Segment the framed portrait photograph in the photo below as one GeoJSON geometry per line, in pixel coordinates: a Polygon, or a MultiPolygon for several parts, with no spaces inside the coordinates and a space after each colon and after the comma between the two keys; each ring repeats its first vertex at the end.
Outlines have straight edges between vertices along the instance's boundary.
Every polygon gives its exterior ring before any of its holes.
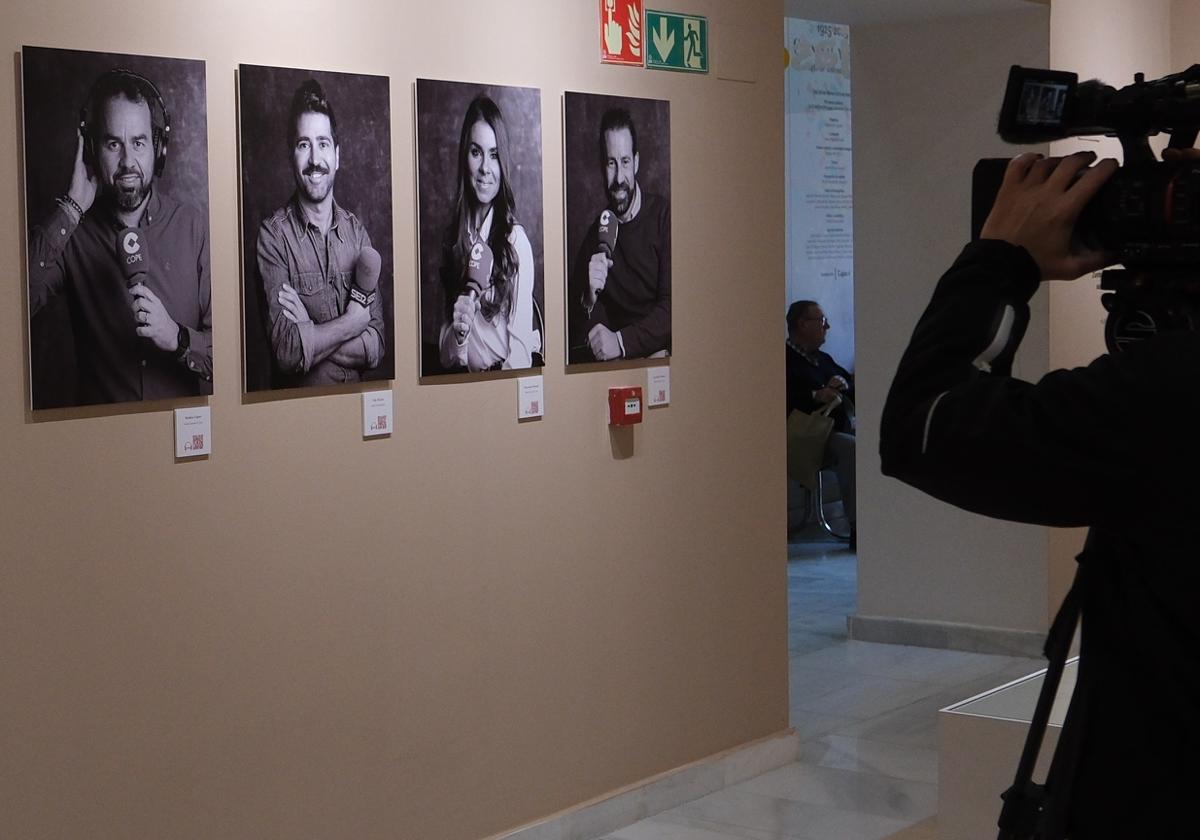
{"type": "Polygon", "coordinates": [[[416,84],[420,296],[421,374],[425,377],[454,373],[529,369],[544,365],[545,343],[541,112],[540,89],[419,79],[416,84]]]}
{"type": "Polygon", "coordinates": [[[242,64],[238,70],[238,120],[240,144],[244,370],[246,392],[348,384],[394,378],[394,272],[389,78],[380,76],[242,64]]]}
{"type": "Polygon", "coordinates": [[[656,100],[567,92],[564,96],[564,129],[567,361],[569,365],[670,356],[671,350],[670,102],[656,100]]]}
{"type": "Polygon", "coordinates": [[[30,405],[37,409],[169,399],[212,394],[213,367],[205,65],[204,61],[24,46],[21,53],[28,266],[30,405]]]}

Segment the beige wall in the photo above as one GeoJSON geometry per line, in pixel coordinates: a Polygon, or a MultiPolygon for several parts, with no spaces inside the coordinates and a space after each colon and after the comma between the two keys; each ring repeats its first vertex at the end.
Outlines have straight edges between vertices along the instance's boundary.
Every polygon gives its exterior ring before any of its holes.
{"type": "Polygon", "coordinates": [[[1193,64],[1200,62],[1200,3],[1195,0],[1170,0],[1170,51],[1171,63],[1170,72],[1181,71],[1193,64]]]}
{"type": "MultiPolygon", "coordinates": [[[[183,464],[172,460],[170,405],[30,415],[25,408],[22,220],[17,132],[0,130],[0,244],[10,303],[0,314],[0,456],[4,480],[0,547],[0,835],[16,838],[478,838],[787,726],[782,408],[778,323],[783,258],[781,28],[779,3],[691,0],[685,10],[710,14],[715,73],[702,78],[598,65],[595,2],[292,2],[20,2],[6,8],[2,42],[10,57],[24,44],[181,56],[207,60],[216,362],[212,458],[183,464]],[[241,397],[234,70],[239,61],[391,75],[396,253],[397,435],[363,443],[358,393],[247,401],[241,397]],[[515,383],[506,377],[462,385],[418,384],[411,81],[417,76],[541,86],[545,148],[547,306],[552,322],[544,421],[517,425],[515,383]],[[602,414],[606,386],[645,381],[641,369],[565,374],[562,363],[561,92],[567,88],[672,100],[675,272],[673,406],[653,411],[628,441],[611,439],[602,414]],[[751,83],[721,80],[722,67],[751,83]]],[[[15,71],[0,88],[0,113],[18,114],[15,71]]]]}
{"type": "MultiPolygon", "coordinates": [[[[971,170],[979,158],[1012,155],[995,130],[1009,65],[1047,66],[1047,9],[1034,5],[1014,11],[895,24],[858,26],[852,30],[853,52],[856,294],[858,363],[860,548],[858,613],[864,616],[946,622],[1038,632],[1046,629],[1046,533],[1044,528],[999,522],[950,507],[878,472],[878,419],[896,364],[937,280],[969,239],[971,170]]],[[[1017,373],[1027,378],[1041,375],[1046,365],[1045,299],[1034,299],[1034,318],[1018,358],[1017,373]]]]}
{"type": "MultiPolygon", "coordinates": [[[[1148,80],[1185,68],[1195,61],[1196,2],[1157,0],[1133,3],[1126,0],[1055,0],[1050,9],[1050,50],[1054,68],[1077,72],[1081,78],[1098,78],[1117,88],[1132,83],[1135,72],[1144,72],[1148,80]]],[[[1084,365],[1105,351],[1103,332],[1105,314],[1099,298],[1098,277],[1086,277],[1072,283],[1055,283],[1050,285],[1050,364],[1054,368],[1084,365]]],[[[1050,532],[1048,608],[1053,615],[1076,571],[1075,557],[1083,546],[1086,529],[1057,529],[1050,532]]],[[[1120,144],[1113,138],[1078,138],[1052,144],[1053,154],[1066,154],[1081,149],[1093,149],[1100,155],[1121,158],[1120,144]]]]}

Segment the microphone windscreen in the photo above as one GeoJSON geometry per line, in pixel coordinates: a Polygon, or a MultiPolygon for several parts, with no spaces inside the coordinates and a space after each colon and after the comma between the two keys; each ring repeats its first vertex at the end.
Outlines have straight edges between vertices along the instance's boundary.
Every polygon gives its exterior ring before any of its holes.
{"type": "Polygon", "coordinates": [[[488,289],[491,285],[491,276],[493,267],[494,257],[492,250],[485,242],[480,241],[474,244],[469,255],[467,266],[467,284],[474,284],[481,291],[488,289]]]}
{"type": "Polygon", "coordinates": [[[616,246],[619,224],[617,218],[611,211],[606,209],[601,213],[598,224],[598,247],[605,255],[611,259],[616,246]]]}
{"type": "Polygon", "coordinates": [[[373,292],[377,289],[381,270],[381,258],[379,252],[370,246],[366,246],[361,251],[355,269],[355,284],[362,290],[368,293],[373,292]]]}
{"type": "Polygon", "coordinates": [[[128,288],[143,281],[148,269],[148,251],[146,239],[137,228],[124,228],[117,235],[117,256],[128,288]]]}

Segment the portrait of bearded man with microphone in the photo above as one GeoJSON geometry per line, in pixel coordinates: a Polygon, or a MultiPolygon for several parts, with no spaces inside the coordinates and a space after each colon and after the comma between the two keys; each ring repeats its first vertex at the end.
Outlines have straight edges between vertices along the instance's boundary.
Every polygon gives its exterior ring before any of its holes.
{"type": "MultiPolygon", "coordinates": [[[[630,109],[640,102],[654,113],[660,104],[665,114],[666,103],[626,100],[630,107],[607,107],[599,122],[599,166],[603,181],[606,204],[595,216],[576,253],[568,291],[569,363],[668,356],[671,349],[671,219],[669,198],[643,187],[639,179],[642,163],[637,127],[630,109]]],[[[577,189],[568,178],[568,212],[580,202],[570,196],[577,189]]],[[[580,94],[568,94],[568,120],[573,112],[571,100],[593,98],[580,94]]],[[[651,163],[666,167],[665,159],[651,163]]],[[[568,125],[568,138],[575,134],[568,125]]]]}
{"type": "MultiPolygon", "coordinates": [[[[361,220],[334,199],[334,187],[341,162],[337,116],[320,83],[309,78],[295,90],[288,117],[287,140],[295,189],[290,199],[260,224],[256,246],[256,268],[275,373],[274,388],[355,383],[381,364],[386,348],[383,302],[378,290],[382,260],[361,220]]],[[[255,68],[241,67],[240,74],[243,90],[255,68]]]]}
{"type": "MultiPolygon", "coordinates": [[[[212,393],[212,320],[207,218],[195,208],[167,196],[160,185],[172,136],[170,111],[154,81],[132,70],[115,68],[104,71],[95,80],[80,111],[68,188],[55,200],[55,209],[30,231],[29,309],[31,321],[60,295],[67,300],[76,379],[73,401],[64,387],[49,403],[38,390],[46,377],[34,370],[32,392],[35,409],[62,402],[79,405],[171,398],[212,393]]],[[[27,47],[24,54],[26,90],[37,89],[39,75],[55,65],[96,62],[96,54],[27,47]]],[[[203,90],[203,63],[180,61],[198,80],[203,90]]],[[[38,152],[27,134],[27,160],[33,172],[38,152]]],[[[69,337],[60,333],[55,341],[65,344],[69,337]]]]}

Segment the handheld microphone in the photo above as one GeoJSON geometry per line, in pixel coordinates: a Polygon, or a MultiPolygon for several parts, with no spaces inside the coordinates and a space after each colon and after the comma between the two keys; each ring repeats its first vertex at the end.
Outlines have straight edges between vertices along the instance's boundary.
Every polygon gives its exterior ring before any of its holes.
{"type": "MultiPolygon", "coordinates": [[[[481,293],[491,287],[491,276],[494,263],[494,255],[490,247],[484,242],[480,241],[473,244],[467,263],[467,288],[469,297],[472,302],[476,301],[481,293]]],[[[468,330],[459,328],[455,331],[460,344],[465,340],[468,330]]]]}
{"type": "Polygon", "coordinates": [[[379,252],[370,246],[365,246],[361,252],[355,270],[355,276],[350,291],[350,300],[366,309],[375,300],[381,269],[381,258],[379,252]]]}
{"type": "Polygon", "coordinates": [[[491,278],[494,262],[494,255],[487,243],[481,241],[476,243],[472,246],[467,265],[468,287],[474,286],[473,292],[481,292],[487,289],[492,285],[491,278]]]}
{"type": "Polygon", "coordinates": [[[128,289],[138,284],[144,282],[148,271],[148,244],[139,230],[135,228],[124,228],[117,235],[116,252],[128,289]]]}
{"type": "Polygon", "coordinates": [[[610,210],[606,209],[600,214],[597,232],[599,250],[604,253],[607,258],[611,259],[617,243],[619,223],[615,215],[610,210]]]}

